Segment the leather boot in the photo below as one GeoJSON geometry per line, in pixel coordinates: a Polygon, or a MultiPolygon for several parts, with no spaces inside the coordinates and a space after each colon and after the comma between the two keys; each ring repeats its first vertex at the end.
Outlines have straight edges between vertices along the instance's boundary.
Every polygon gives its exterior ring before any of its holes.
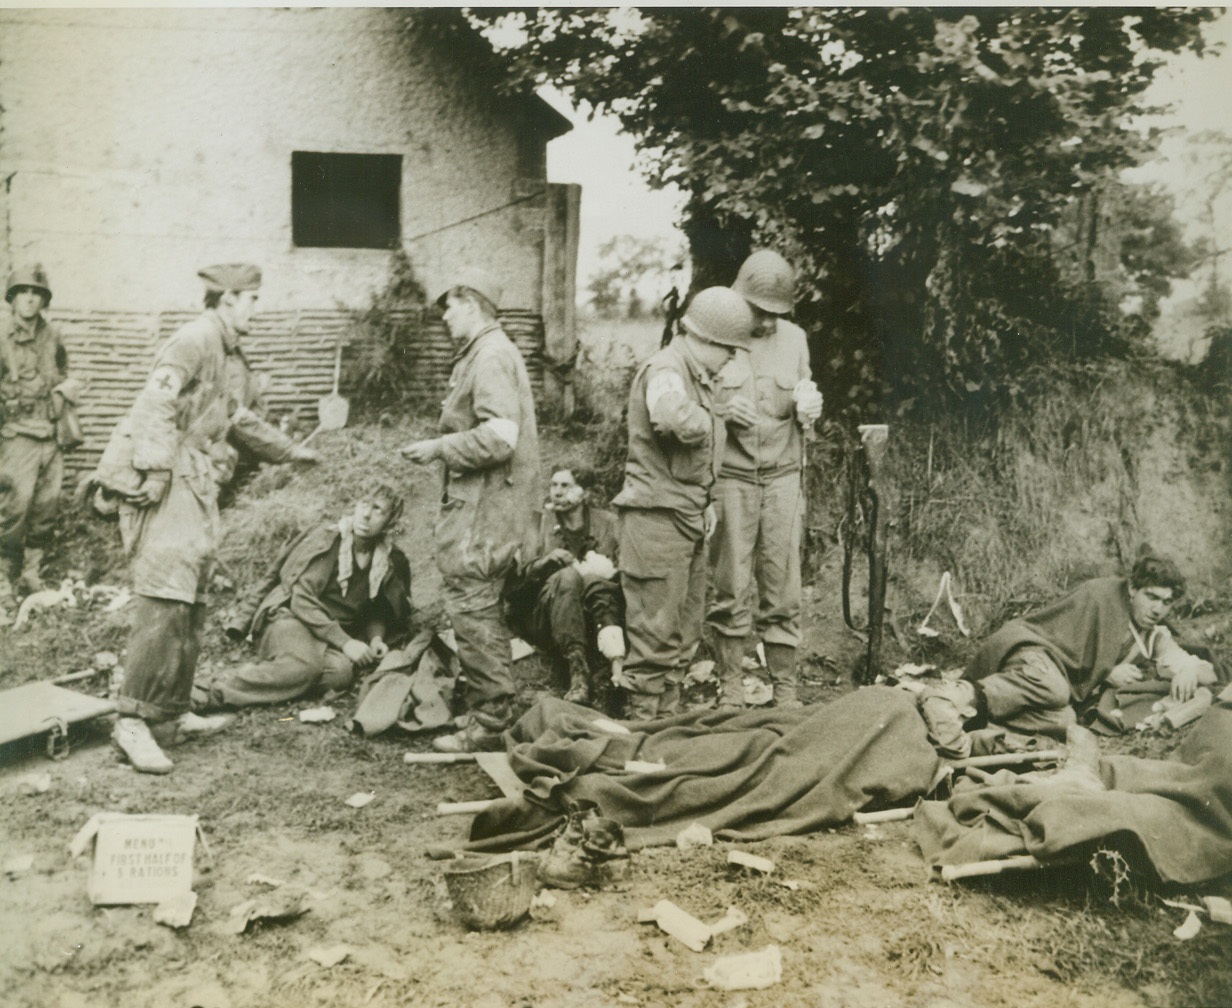
{"type": "Polygon", "coordinates": [[[743,709],[745,705],[743,678],[743,662],[746,640],[742,637],[731,637],[716,633],[713,640],[716,665],[714,669],[720,684],[720,693],[718,699],[718,709],[723,710],[743,709]]]}
{"type": "Polygon", "coordinates": [[[568,664],[569,685],[567,690],[564,694],[563,699],[569,702],[585,705],[590,704],[590,694],[589,669],[584,648],[576,644],[566,652],[565,657],[568,664]]]}
{"type": "Polygon", "coordinates": [[[40,572],[44,555],[44,549],[26,548],[24,554],[19,582],[19,586],[23,588],[27,594],[42,590],[45,586],[40,572]]]}
{"type": "Polygon", "coordinates": [[[797,698],[797,648],[791,645],[763,643],[769,677],[773,687],[773,701],[775,706],[787,709],[801,708],[804,704],[797,698]]]}

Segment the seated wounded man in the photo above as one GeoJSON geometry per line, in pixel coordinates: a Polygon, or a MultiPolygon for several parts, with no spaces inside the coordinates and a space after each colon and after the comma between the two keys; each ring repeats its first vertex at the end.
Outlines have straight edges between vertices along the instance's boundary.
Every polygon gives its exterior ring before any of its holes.
{"type": "Polygon", "coordinates": [[[1171,560],[1145,555],[1134,564],[1129,578],[1107,577],[1088,580],[1051,606],[1007,623],[980,646],[961,680],[922,691],[920,708],[942,755],[964,757],[972,752],[971,729],[985,725],[1064,739],[1067,726],[1090,719],[1104,689],[1118,690],[1157,678],[1176,701],[1190,700],[1198,687],[1218,681],[1213,664],[1181,648],[1163,621],[1171,608],[1185,593],[1185,581],[1171,560]]]}
{"type": "Polygon", "coordinates": [[[313,692],[344,690],[352,685],[357,670],[373,666],[409,631],[411,578],[408,560],[392,540],[403,505],[400,496],[384,485],[355,504],[352,512],[331,525],[307,530],[280,558],[250,621],[243,616],[226,629],[241,637],[251,632],[260,659],[220,674],[210,684],[194,687],[193,701],[195,710],[285,702],[313,692]]]}
{"type": "Polygon", "coordinates": [[[559,678],[569,680],[564,699],[585,705],[596,700],[609,669],[619,673],[619,660],[624,657],[623,606],[615,565],[617,536],[615,518],[609,511],[591,506],[573,468],[560,467],[550,477],[548,500],[540,517],[534,556],[520,565],[506,588],[505,605],[508,623],[518,635],[551,657],[559,678]],[[604,670],[593,676],[591,669],[604,670]]]}

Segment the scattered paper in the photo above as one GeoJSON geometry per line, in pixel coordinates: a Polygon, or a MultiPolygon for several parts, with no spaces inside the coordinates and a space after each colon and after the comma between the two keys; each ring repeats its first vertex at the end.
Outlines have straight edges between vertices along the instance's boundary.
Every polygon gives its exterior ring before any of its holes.
{"type": "Polygon", "coordinates": [[[1183,941],[1190,940],[1198,934],[1201,928],[1201,921],[1198,915],[1190,910],[1184,922],[1175,929],[1173,933],[1176,938],[1183,941]]]}
{"type": "Polygon", "coordinates": [[[186,927],[190,924],[197,904],[197,894],[192,890],[177,896],[157,906],[153,913],[154,922],[176,929],[186,927]]]}
{"type": "Polygon", "coordinates": [[[107,651],[99,651],[93,657],[91,666],[99,671],[108,671],[116,667],[119,662],[118,656],[114,653],[107,651]]]}
{"type": "Polygon", "coordinates": [[[242,903],[232,909],[228,917],[221,925],[223,933],[242,934],[253,921],[283,921],[293,919],[309,910],[305,903],[307,895],[305,890],[297,888],[285,888],[242,903]]]}
{"type": "Polygon", "coordinates": [[[666,770],[666,763],[661,761],[653,762],[637,760],[631,760],[624,763],[624,771],[632,773],[652,773],[666,770]]]}
{"type": "Polygon", "coordinates": [[[771,945],[757,951],[733,956],[721,957],[704,970],[704,979],[713,987],[724,990],[743,990],[767,988],[781,981],[782,977],[781,951],[777,945],[771,945]]]}
{"type": "Polygon", "coordinates": [[[702,951],[711,939],[711,932],[708,926],[670,901],[661,899],[653,908],[639,912],[638,921],[656,923],[661,930],[684,943],[687,947],[696,952],[702,951]]]}
{"type": "Polygon", "coordinates": [[[906,663],[895,668],[891,674],[892,678],[917,677],[927,675],[936,671],[936,666],[931,664],[923,665],[912,663],[906,663]]]}
{"type": "Polygon", "coordinates": [[[1206,896],[1202,899],[1212,921],[1224,924],[1232,924],[1232,903],[1227,898],[1216,896],[1206,896]]]}
{"type": "Polygon", "coordinates": [[[350,950],[345,944],[326,947],[319,946],[308,950],[305,954],[307,958],[326,968],[331,968],[345,961],[350,954],[350,950]]]}
{"type": "Polygon", "coordinates": [[[724,915],[708,926],[712,936],[718,935],[748,923],[748,917],[743,911],[736,907],[729,907],[724,915]]]}
{"type": "Polygon", "coordinates": [[[727,857],[728,863],[746,867],[767,874],[772,873],[776,868],[775,862],[770,859],[742,851],[736,850],[730,852],[727,857]]]}
{"type": "Polygon", "coordinates": [[[302,723],[322,723],[329,722],[335,719],[336,713],[332,707],[327,706],[318,707],[300,710],[298,713],[298,720],[302,723]]]}
{"type": "Polygon", "coordinates": [[[592,726],[602,731],[618,734],[627,735],[631,734],[630,730],[626,727],[622,725],[605,718],[598,718],[591,721],[592,726]]]}
{"type": "Polygon", "coordinates": [[[346,799],[346,805],[357,809],[362,808],[375,799],[375,792],[356,792],[346,799]]]}
{"type": "Polygon", "coordinates": [[[772,685],[759,677],[746,674],[743,678],[744,699],[747,706],[760,706],[770,703],[773,698],[773,689],[772,685]]]}
{"type": "Polygon", "coordinates": [[[32,796],[49,791],[51,786],[51,777],[49,773],[41,773],[21,779],[17,785],[17,793],[24,796],[32,796]]]}
{"type": "Polygon", "coordinates": [[[709,846],[713,844],[713,838],[711,830],[699,822],[694,822],[677,833],[676,840],[676,846],[681,850],[687,850],[694,847],[703,846],[709,846]]]}
{"type": "Polygon", "coordinates": [[[19,876],[28,872],[32,869],[34,861],[34,855],[27,854],[14,857],[7,859],[0,868],[4,874],[12,878],[19,876]]]}
{"type": "Polygon", "coordinates": [[[519,637],[513,637],[510,641],[511,660],[516,662],[535,653],[534,647],[519,637]]]}

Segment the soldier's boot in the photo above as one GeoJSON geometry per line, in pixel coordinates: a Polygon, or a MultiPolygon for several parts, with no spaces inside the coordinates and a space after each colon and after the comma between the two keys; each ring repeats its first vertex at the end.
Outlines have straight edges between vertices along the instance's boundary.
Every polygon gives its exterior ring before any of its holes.
{"type": "Polygon", "coordinates": [[[584,647],[580,645],[573,645],[566,651],[565,656],[568,665],[569,685],[562,698],[569,702],[585,705],[590,704],[590,681],[589,668],[584,647]]]}
{"type": "Polygon", "coordinates": [[[117,720],[111,740],[138,773],[165,774],[172,772],[173,763],[163,752],[153,736],[149,726],[143,719],[134,717],[122,717],[117,720]]]}
{"type": "Polygon", "coordinates": [[[505,749],[503,734],[513,720],[512,710],[508,701],[484,709],[476,707],[467,716],[465,724],[459,732],[438,737],[431,742],[435,750],[448,753],[467,753],[501,751],[505,749]]]}
{"type": "Polygon", "coordinates": [[[23,589],[28,594],[42,590],[45,586],[41,576],[41,568],[44,556],[44,550],[40,548],[25,548],[19,580],[19,588],[23,589]]]}
{"type": "Polygon", "coordinates": [[[718,710],[737,710],[745,707],[743,658],[746,640],[742,637],[731,637],[716,633],[713,639],[715,658],[715,672],[720,684],[720,693],[718,699],[718,710]]]}
{"type": "Polygon", "coordinates": [[[773,688],[773,702],[775,706],[786,709],[802,708],[803,704],[797,697],[797,647],[790,645],[771,643],[763,643],[769,677],[773,688]]]}

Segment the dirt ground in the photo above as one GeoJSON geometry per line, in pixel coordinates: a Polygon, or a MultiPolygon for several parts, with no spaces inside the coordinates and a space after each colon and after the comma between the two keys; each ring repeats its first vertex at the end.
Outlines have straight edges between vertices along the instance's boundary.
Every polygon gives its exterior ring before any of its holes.
{"type": "MultiPolygon", "coordinates": [[[[244,712],[229,732],[172,751],[176,771],[166,778],[139,775],[115,759],[104,722],[74,728],[69,758],[51,762],[39,741],[0,749],[0,853],[4,862],[30,854],[33,866],[0,877],[0,993],[11,1008],[176,1008],[466,1006],[477,1008],[587,1008],[604,1005],[844,1008],[998,1006],[1211,1006],[1232,1004],[1232,929],[1209,925],[1191,942],[1172,937],[1184,915],[1151,897],[1114,907],[1098,898],[1083,867],[953,886],[929,880],[908,823],[856,827],[738,846],[776,861],[776,872],[763,877],[726,864],[731,845],[636,852],[627,881],[600,891],[556,891],[556,904],[506,932],[469,932],[453,915],[440,868],[425,851],[465,839],[469,817],[435,815],[436,803],[494,797],[498,790],[476,766],[406,766],[403,753],[428,748],[427,739],[395,732],[369,741],[345,733],[346,699],[332,724],[301,724],[293,715],[316,700],[244,712]],[[102,812],[198,814],[206,842],[196,845],[197,910],[190,926],[177,931],[153,922],[152,907],[94,908],[87,899],[88,859],[71,859],[67,844],[91,815],[102,812]],[[749,919],[698,954],[638,918],[638,910],[666,898],[706,922],[737,906],[749,919]],[[770,946],[782,950],[783,980],[766,990],[714,991],[701,980],[715,958],[770,946]],[[231,908],[267,890],[254,875],[307,889],[308,913],[283,924],[257,924],[240,936],[223,928],[231,908]],[[340,963],[324,967],[311,956],[323,949],[346,951],[340,963]],[[22,782],[48,773],[50,789],[24,795],[22,782]],[[375,795],[362,809],[345,804],[358,791],[375,795]]],[[[0,687],[84,668],[96,650],[122,651],[126,613],[80,608],[42,613],[26,631],[0,631],[0,687]]],[[[353,490],[353,466],[406,440],[407,430],[372,430],[334,435],[337,461],[315,473],[285,474],[254,487],[266,510],[239,504],[228,516],[228,556],[246,551],[236,535],[310,489],[326,510],[353,490]]],[[[829,699],[851,688],[850,672],[862,648],[837,615],[835,570],[827,568],[809,589],[803,696],[808,702],[829,699]]],[[[409,520],[405,542],[417,574],[415,604],[430,612],[435,585],[428,553],[435,481],[408,476],[409,520]]],[[[73,550],[93,542],[92,578],[121,578],[96,531],[66,536],[55,562],[67,570],[73,550]]],[[[543,666],[534,656],[516,664],[523,703],[546,689],[543,666]]],[[[239,659],[243,653],[214,634],[205,652],[206,668],[239,659]]]]}

